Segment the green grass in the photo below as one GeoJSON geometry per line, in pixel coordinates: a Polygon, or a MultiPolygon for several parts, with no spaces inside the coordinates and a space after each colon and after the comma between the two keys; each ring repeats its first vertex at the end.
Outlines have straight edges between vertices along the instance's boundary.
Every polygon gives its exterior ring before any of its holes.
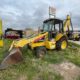
{"type": "MultiPolygon", "coordinates": [[[[50,71],[48,67],[49,64],[55,64],[60,63],[64,61],[69,61],[80,67],[80,46],[76,44],[70,43],[69,44],[69,45],[67,49],[62,51],[53,50],[51,51],[48,50],[48,55],[47,53],[43,59],[37,59],[33,54],[33,52],[25,47],[22,49],[23,57],[24,57],[24,61],[16,65],[14,65],[5,70],[1,70],[0,73],[0,80],[63,80],[63,77],[59,74],[55,73],[54,71],[50,71]]],[[[1,48],[0,51],[0,61],[2,60],[4,53],[6,53],[7,52],[12,41],[10,40],[5,40],[5,44],[4,48],[1,48]]]]}
{"type": "Polygon", "coordinates": [[[80,80],[80,75],[79,77],[75,80],[80,80]]]}

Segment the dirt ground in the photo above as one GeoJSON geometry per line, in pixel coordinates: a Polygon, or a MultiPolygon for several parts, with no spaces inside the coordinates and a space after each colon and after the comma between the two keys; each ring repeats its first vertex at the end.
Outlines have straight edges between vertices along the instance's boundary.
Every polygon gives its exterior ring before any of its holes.
{"type": "Polygon", "coordinates": [[[68,62],[62,62],[64,63],[56,64],[50,64],[49,67],[52,71],[55,70],[55,72],[61,73],[60,74],[62,77],[63,75],[64,80],[76,80],[77,77],[80,76],[80,68],[73,64],[74,63],[68,62]]]}

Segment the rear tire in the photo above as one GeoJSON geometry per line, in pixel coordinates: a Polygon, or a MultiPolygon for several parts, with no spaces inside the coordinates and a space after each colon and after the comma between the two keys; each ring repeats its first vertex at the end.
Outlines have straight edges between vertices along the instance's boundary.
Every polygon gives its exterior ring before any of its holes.
{"type": "Polygon", "coordinates": [[[35,50],[36,57],[39,58],[43,58],[46,53],[47,52],[45,47],[41,46],[42,47],[37,47],[35,50]]]}
{"type": "Polygon", "coordinates": [[[68,41],[66,37],[62,37],[58,42],[57,40],[56,47],[57,50],[62,50],[66,49],[68,45],[68,41]]]}
{"type": "Polygon", "coordinates": [[[75,38],[75,41],[80,41],[80,38],[75,38]]]}

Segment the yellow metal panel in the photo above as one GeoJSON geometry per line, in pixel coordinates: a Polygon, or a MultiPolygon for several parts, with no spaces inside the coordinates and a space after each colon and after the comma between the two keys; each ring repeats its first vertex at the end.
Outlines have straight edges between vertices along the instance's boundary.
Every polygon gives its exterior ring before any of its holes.
{"type": "Polygon", "coordinates": [[[30,45],[32,49],[36,47],[43,46],[45,46],[45,42],[39,42],[35,43],[31,43],[30,45]]]}
{"type": "Polygon", "coordinates": [[[57,41],[64,35],[60,33],[58,34],[57,35],[55,39],[57,41]]]}
{"type": "Polygon", "coordinates": [[[2,20],[0,20],[0,37],[3,33],[2,28],[2,20]]]}
{"type": "Polygon", "coordinates": [[[2,37],[3,33],[2,28],[2,20],[0,20],[0,47],[3,47],[3,41],[2,37]]]}
{"type": "Polygon", "coordinates": [[[3,47],[3,40],[0,40],[0,47],[3,47]]]}
{"type": "Polygon", "coordinates": [[[47,49],[55,49],[56,47],[56,42],[46,41],[46,43],[45,44],[47,49]]]}

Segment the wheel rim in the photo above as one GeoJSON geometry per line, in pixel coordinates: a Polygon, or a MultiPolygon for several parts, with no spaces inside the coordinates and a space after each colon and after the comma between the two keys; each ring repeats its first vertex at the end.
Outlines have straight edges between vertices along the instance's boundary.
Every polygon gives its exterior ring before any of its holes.
{"type": "Polygon", "coordinates": [[[67,42],[66,41],[62,41],[61,48],[61,49],[65,49],[67,46],[67,42]]]}

